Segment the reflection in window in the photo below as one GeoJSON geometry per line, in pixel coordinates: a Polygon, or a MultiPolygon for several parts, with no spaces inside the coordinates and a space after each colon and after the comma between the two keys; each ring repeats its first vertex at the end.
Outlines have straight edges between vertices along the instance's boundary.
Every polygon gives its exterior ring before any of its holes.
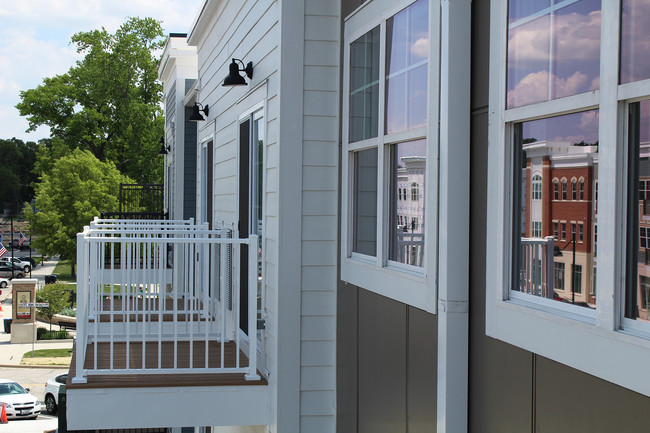
{"type": "Polygon", "coordinates": [[[627,268],[626,294],[625,317],[633,319],[650,320],[648,312],[648,285],[650,278],[650,221],[645,215],[644,211],[647,194],[646,186],[650,179],[650,100],[629,104],[629,125],[628,138],[631,150],[628,166],[629,179],[628,186],[628,202],[637,205],[628,205],[627,268]]]}
{"type": "Polygon", "coordinates": [[[650,32],[648,32],[648,26],[650,23],[650,0],[621,0],[620,72],[620,81],[622,84],[646,79],[650,78],[650,32]]]}
{"type": "Polygon", "coordinates": [[[553,199],[555,200],[559,200],[559,181],[556,179],[554,179],[553,182],[553,199]]]}
{"type": "Polygon", "coordinates": [[[354,172],[353,213],[353,242],[352,251],[371,256],[376,256],[377,200],[377,148],[372,148],[354,153],[354,172]]]}
{"type": "Polygon", "coordinates": [[[426,151],[425,140],[414,141],[390,145],[390,213],[389,253],[388,260],[423,267],[424,243],[425,200],[426,192],[425,178],[426,170],[426,151]],[[414,183],[417,187],[417,194],[413,195],[413,190],[409,206],[399,207],[396,199],[398,189],[411,187],[414,183]],[[402,215],[409,224],[403,226],[398,224],[399,219],[402,215]]]}
{"type": "Polygon", "coordinates": [[[386,75],[385,132],[388,134],[425,126],[427,114],[427,73],[429,44],[428,21],[428,0],[419,0],[386,21],[386,75]]]}
{"type": "Polygon", "coordinates": [[[551,2],[546,1],[510,0],[509,5],[507,83],[507,107],[511,108],[573,95],[599,88],[601,0],[580,0],[573,2],[551,2]]]}
{"type": "Polygon", "coordinates": [[[542,176],[538,174],[537,174],[533,176],[532,183],[532,199],[535,200],[541,200],[542,196],[542,176]]]}
{"type": "MultiPolygon", "coordinates": [[[[515,233],[521,239],[518,243],[519,270],[516,274],[513,290],[588,307],[595,308],[595,296],[592,290],[583,291],[583,285],[587,286],[591,284],[594,267],[595,249],[590,239],[596,221],[590,193],[597,176],[598,146],[598,111],[590,111],[514,124],[517,157],[516,168],[528,173],[541,173],[539,180],[534,179],[529,187],[524,181],[518,182],[518,188],[531,190],[514,196],[521,197],[524,203],[515,203],[514,209],[523,209],[523,212],[515,212],[514,216],[531,222],[527,233],[515,233]],[[543,184],[545,175],[550,180],[561,179],[562,200],[567,198],[567,179],[571,179],[571,201],[553,201],[541,194],[541,200],[535,200],[534,183],[543,184]],[[577,199],[583,181],[583,202],[577,199]],[[553,228],[553,233],[544,232],[544,227],[553,228]]],[[[526,179],[524,175],[516,175],[515,180],[526,179]]],[[[520,223],[513,225],[519,227],[520,223]]]]}
{"type": "Polygon", "coordinates": [[[378,26],[350,44],[350,66],[349,141],[354,142],[378,136],[379,78],[379,59],[380,45],[379,41],[380,33],[378,26]]]}

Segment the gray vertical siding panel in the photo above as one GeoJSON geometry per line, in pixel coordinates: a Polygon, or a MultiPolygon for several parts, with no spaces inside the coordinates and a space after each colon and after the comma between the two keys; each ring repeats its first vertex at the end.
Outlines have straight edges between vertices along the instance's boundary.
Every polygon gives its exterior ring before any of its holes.
{"type": "Polygon", "coordinates": [[[406,378],[407,306],[364,290],[359,290],[358,330],[358,364],[358,433],[406,433],[406,378]]]}
{"type": "MultiPolygon", "coordinates": [[[[192,108],[186,106],[185,113],[184,162],[184,195],[185,199],[183,205],[183,219],[196,218],[196,196],[197,174],[197,123],[188,120],[192,112],[192,108]]],[[[186,92],[188,87],[188,82],[192,82],[195,80],[186,80],[186,92]]]]}
{"type": "Polygon", "coordinates": [[[408,348],[407,361],[408,365],[407,376],[407,419],[408,433],[432,433],[436,431],[437,411],[436,399],[437,381],[437,316],[428,313],[413,307],[408,307],[408,348]]]}
{"type": "Polygon", "coordinates": [[[337,433],[346,433],[355,432],[357,428],[358,359],[357,353],[358,341],[358,328],[357,324],[358,314],[358,295],[359,291],[357,287],[340,282],[338,287],[337,308],[337,343],[336,347],[337,385],[337,433]]]}

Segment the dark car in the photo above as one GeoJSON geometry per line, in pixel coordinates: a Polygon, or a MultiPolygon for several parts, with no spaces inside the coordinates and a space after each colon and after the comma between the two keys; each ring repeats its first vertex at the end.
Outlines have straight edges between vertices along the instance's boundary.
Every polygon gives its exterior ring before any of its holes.
{"type": "Polygon", "coordinates": [[[12,266],[3,263],[0,267],[0,277],[11,279],[14,278],[24,278],[24,272],[18,265],[13,265],[13,275],[12,272],[12,266]]]}
{"type": "Polygon", "coordinates": [[[17,257],[22,261],[28,262],[30,263],[32,268],[33,268],[37,265],[36,264],[35,260],[30,257],[17,257]]]}

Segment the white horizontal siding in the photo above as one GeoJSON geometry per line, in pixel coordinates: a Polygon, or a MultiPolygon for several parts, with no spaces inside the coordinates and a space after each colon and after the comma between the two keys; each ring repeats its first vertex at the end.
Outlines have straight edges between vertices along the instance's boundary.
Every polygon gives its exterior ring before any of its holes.
{"type": "Polygon", "coordinates": [[[337,233],[338,229],[339,75],[340,68],[339,59],[340,21],[339,2],[326,2],[315,0],[305,0],[305,26],[303,104],[302,198],[301,305],[301,411],[300,428],[302,432],[323,432],[334,433],[336,429],[335,353],[336,319],[337,233]]]}

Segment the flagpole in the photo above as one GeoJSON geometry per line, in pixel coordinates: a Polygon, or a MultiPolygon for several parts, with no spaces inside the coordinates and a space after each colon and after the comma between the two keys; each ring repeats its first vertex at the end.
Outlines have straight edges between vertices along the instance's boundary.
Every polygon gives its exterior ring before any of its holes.
{"type": "Polygon", "coordinates": [[[11,256],[10,265],[12,272],[12,281],[15,276],[14,273],[14,265],[13,258],[14,260],[13,240],[13,214],[14,213],[10,212],[10,217],[11,237],[10,246],[11,252],[11,256]]]}

